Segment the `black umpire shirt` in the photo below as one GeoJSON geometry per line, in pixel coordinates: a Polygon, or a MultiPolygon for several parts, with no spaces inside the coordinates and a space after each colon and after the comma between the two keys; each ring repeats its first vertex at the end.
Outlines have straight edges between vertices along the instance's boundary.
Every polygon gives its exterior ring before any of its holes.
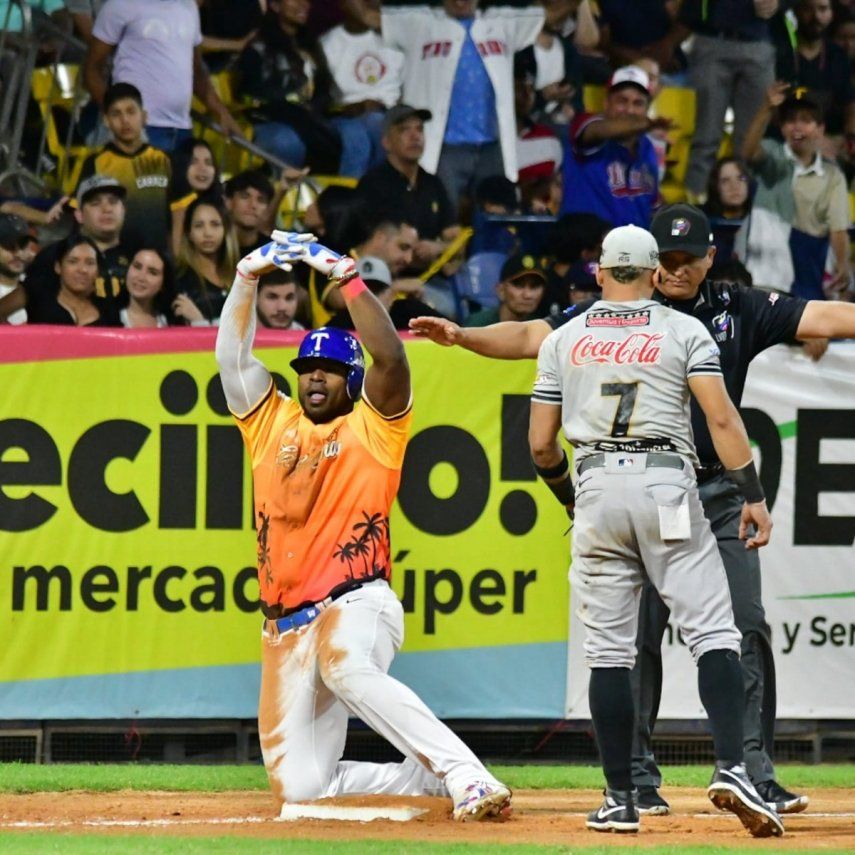
{"type": "MultiPolygon", "coordinates": [[[[658,291],[654,291],[653,299],[673,309],[692,315],[702,322],[719,347],[722,372],[729,396],[736,406],[740,405],[750,363],[754,357],[764,350],[781,343],[794,344],[798,327],[807,304],[805,300],[759,289],[748,288],[734,283],[704,281],[696,298],[683,301],[670,300],[658,291]]],[[[692,398],[691,413],[694,438],[701,468],[720,465],[702,410],[692,398]]],[[[592,306],[593,301],[574,306],[544,319],[554,330],[592,306]]]]}

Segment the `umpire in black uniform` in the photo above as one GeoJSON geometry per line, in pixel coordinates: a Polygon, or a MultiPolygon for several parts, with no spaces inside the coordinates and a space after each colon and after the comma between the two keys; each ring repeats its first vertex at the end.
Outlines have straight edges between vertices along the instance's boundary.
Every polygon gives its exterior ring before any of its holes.
{"type": "MultiPolygon", "coordinates": [[[[659,280],[654,298],[673,308],[693,315],[704,323],[719,346],[725,383],[733,403],[740,405],[750,361],[762,351],[779,343],[793,344],[809,338],[855,337],[855,305],[797,299],[771,292],[728,283],[713,283],[706,280],[715,252],[706,215],[694,206],[679,204],[660,209],[650,227],[660,249],[659,280]]],[[[762,601],[759,551],[746,549],[738,537],[742,495],[728,477],[716,455],[702,411],[692,401],[692,425],[700,466],[697,472],[701,500],[715,536],[727,574],[736,626],[742,633],[741,663],[744,677],[746,704],[744,723],[746,769],[762,798],[780,813],[802,812],[807,806],[809,797],[788,792],[776,780],[772,758],[776,709],[775,670],[770,631],[762,601]]],[[[639,788],[639,808],[647,814],[668,813],[669,806],[657,792],[662,780],[652,752],[651,736],[657,717],[662,685],[661,645],[670,613],[652,586],[647,585],[642,592],[634,683],[637,722],[633,766],[633,784],[639,788]]]]}

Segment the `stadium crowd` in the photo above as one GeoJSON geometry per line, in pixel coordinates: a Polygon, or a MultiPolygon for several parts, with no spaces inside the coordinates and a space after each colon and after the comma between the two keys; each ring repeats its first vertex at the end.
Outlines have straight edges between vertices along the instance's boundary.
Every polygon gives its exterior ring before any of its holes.
{"type": "MultiPolygon", "coordinates": [[[[811,299],[853,300],[849,197],[855,187],[855,8],[842,0],[545,0],[538,4],[440,0],[433,5],[363,0],[41,0],[30,5],[67,26],[86,44],[79,66],[89,102],[78,112],[76,133],[91,147],[73,194],[44,209],[4,196],[0,218],[0,322],[143,327],[217,324],[238,258],[264,243],[277,223],[312,231],[329,247],[358,258],[362,277],[383,302],[400,330],[418,315],[444,316],[471,326],[541,317],[597,294],[594,267],[603,235],[616,224],[648,225],[658,206],[684,200],[703,206],[712,225],[717,251],[712,276],[811,299]],[[190,115],[193,97],[225,133],[250,140],[287,167],[257,160],[227,176],[221,175],[221,149],[190,115]],[[319,191],[308,205],[297,205],[308,185],[319,191]]],[[[258,317],[267,328],[300,329],[326,324],[352,328],[339,292],[301,270],[267,276],[259,292],[258,317]]],[[[0,17],[10,31],[16,28],[15,9],[2,2],[0,17]]]]}

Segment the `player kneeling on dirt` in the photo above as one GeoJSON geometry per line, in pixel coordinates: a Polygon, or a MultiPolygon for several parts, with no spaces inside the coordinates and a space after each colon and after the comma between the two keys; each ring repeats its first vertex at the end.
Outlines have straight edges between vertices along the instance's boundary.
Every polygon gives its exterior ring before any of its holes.
{"type": "Polygon", "coordinates": [[[549,334],[541,345],[531,407],[529,440],[536,470],[574,519],[572,572],[586,630],[585,651],[590,670],[589,703],[607,783],[604,805],[589,815],[586,826],[597,831],[637,832],[639,828],[638,803],[631,776],[634,711],[629,673],[635,661],[639,595],[646,576],[668,606],[698,666],[699,693],[710,720],[717,766],[707,793],[717,807],[734,812],[754,837],[781,835],[784,827],[776,812],[764,802],[749,779],[743,761],[744,690],[739,658],[741,635],[736,628],[724,567],[699,498],[694,472],[697,461],[690,420],[690,390],[704,412],[716,452],[745,499],[740,535],[744,540],[751,524],[758,530],[745,544],[752,549],[768,543],[772,525],[742,421],[723,384],[717,344],[699,321],[642,296],[651,294],[659,256],[655,239],[644,229],[628,226],[612,230],[604,239],[597,278],[603,296],[585,313],[549,334]],[[575,488],[566,454],[556,440],[560,428],[575,450],[575,488]]]}
{"type": "Polygon", "coordinates": [[[411,417],[410,373],[404,349],[385,309],[356,274],[354,262],[317,245],[312,236],[274,231],[274,240],[242,259],[220,320],[216,353],[226,397],[250,455],[253,473],[259,583],[263,620],[259,733],[266,771],[280,804],[354,794],[451,795],[457,821],[508,815],[512,795],[410,689],[386,673],[403,639],[403,608],[390,587],[389,514],[398,488],[411,417]],[[258,276],[302,260],[329,277],[339,289],[373,363],[366,371],[361,345],[351,333],[324,327],[307,333],[292,364],[298,376],[298,401],[278,392],[267,369],[253,354],[258,276]],[[342,762],[349,712],[355,714],[406,755],[403,763],[342,762]]]}

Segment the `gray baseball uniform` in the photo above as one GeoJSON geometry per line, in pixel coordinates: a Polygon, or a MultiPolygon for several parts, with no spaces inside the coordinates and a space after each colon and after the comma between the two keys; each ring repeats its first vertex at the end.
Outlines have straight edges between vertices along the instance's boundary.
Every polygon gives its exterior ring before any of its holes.
{"type": "Polygon", "coordinates": [[[711,530],[700,503],[694,473],[696,458],[690,422],[688,377],[703,374],[721,374],[717,347],[699,320],[647,300],[623,303],[598,302],[586,313],[551,333],[540,348],[533,401],[562,406],[563,431],[576,450],[576,508],[572,567],[581,602],[580,616],[587,629],[585,648],[590,668],[633,667],[640,590],[645,573],[668,605],[695,660],[712,649],[740,650],[740,634],[735,626],[725,572],[711,530]]]}

